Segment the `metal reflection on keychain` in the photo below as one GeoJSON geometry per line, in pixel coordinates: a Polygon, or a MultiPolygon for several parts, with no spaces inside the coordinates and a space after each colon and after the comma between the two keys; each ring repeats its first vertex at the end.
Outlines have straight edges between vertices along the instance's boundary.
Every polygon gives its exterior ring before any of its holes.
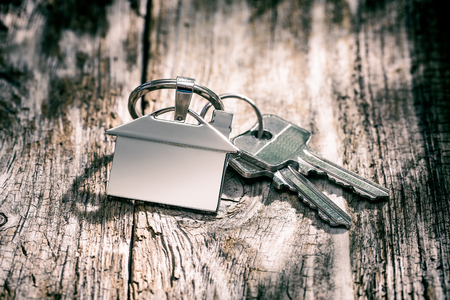
{"type": "Polygon", "coordinates": [[[168,79],[157,80],[146,83],[136,88],[130,95],[128,106],[130,114],[135,120],[108,130],[108,134],[117,136],[114,158],[107,190],[108,195],[184,207],[194,209],[214,212],[218,209],[229,153],[237,153],[238,149],[219,132],[230,130],[233,114],[223,111],[223,105],[219,97],[209,89],[195,83],[193,79],[178,76],[176,80],[168,79]],[[137,100],[147,93],[159,89],[176,89],[176,100],[175,107],[165,108],[143,117],[135,108],[137,100]],[[207,123],[198,115],[189,109],[192,93],[200,94],[214,106],[213,121],[214,127],[207,123]],[[158,119],[158,116],[174,110],[174,121],[158,119]],[[200,124],[187,124],[185,120],[188,113],[200,124]]]}

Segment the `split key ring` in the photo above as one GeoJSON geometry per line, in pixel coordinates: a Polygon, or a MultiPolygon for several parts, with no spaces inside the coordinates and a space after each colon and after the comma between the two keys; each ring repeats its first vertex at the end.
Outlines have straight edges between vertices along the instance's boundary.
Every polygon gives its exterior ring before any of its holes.
{"type": "Polygon", "coordinates": [[[201,96],[210,102],[211,105],[218,110],[224,110],[224,106],[219,96],[209,89],[203,86],[194,83],[194,79],[178,76],[177,79],[160,79],[145,83],[133,90],[129,97],[128,106],[129,112],[133,119],[135,119],[143,116],[142,113],[136,110],[136,106],[137,100],[149,92],[161,89],[176,89],[175,120],[183,122],[186,117],[192,94],[195,93],[201,96]]]}

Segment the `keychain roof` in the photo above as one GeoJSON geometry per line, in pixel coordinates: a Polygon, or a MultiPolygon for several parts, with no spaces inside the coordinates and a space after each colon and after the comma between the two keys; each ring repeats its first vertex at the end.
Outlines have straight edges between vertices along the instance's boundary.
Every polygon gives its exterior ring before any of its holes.
{"type": "Polygon", "coordinates": [[[180,123],[158,119],[153,114],[138,118],[130,122],[108,130],[107,133],[111,135],[121,136],[135,138],[178,146],[195,148],[223,152],[234,153],[238,152],[238,148],[228,140],[216,129],[207,123],[203,122],[198,125],[192,124],[180,123]]]}

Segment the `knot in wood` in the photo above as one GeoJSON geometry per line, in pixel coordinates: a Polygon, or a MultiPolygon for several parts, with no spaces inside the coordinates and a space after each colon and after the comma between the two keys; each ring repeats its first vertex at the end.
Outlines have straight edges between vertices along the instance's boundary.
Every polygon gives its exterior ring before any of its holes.
{"type": "Polygon", "coordinates": [[[0,213],[0,227],[1,227],[6,224],[8,220],[5,214],[4,213],[0,213]]]}

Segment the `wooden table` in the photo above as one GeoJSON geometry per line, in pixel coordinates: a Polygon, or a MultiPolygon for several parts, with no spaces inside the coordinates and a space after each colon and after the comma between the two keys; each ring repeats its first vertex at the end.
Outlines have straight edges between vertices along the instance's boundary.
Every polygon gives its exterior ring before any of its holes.
{"type": "MultiPolygon", "coordinates": [[[[431,1],[237,1],[136,1],[115,0],[81,1],[19,1],[2,1],[0,15],[0,210],[6,223],[0,227],[0,299],[164,299],[450,299],[450,156],[450,84],[448,19],[442,6],[431,1]],[[131,120],[126,107],[130,91],[143,82],[180,75],[190,77],[217,93],[240,92],[253,99],[263,113],[275,114],[313,132],[311,147],[331,160],[390,189],[390,200],[371,202],[319,176],[310,179],[353,218],[351,229],[331,227],[291,192],[274,188],[268,179],[245,180],[231,170],[227,171],[224,195],[217,215],[208,215],[126,199],[108,198],[105,192],[113,156],[114,138],[105,134],[105,130],[131,120]]],[[[233,135],[243,132],[257,121],[250,106],[240,101],[226,99],[226,109],[235,112],[233,135]]],[[[174,104],[174,91],[148,93],[143,105],[147,113],[174,104]]],[[[199,111],[206,102],[197,96],[190,108],[199,111]]]]}

